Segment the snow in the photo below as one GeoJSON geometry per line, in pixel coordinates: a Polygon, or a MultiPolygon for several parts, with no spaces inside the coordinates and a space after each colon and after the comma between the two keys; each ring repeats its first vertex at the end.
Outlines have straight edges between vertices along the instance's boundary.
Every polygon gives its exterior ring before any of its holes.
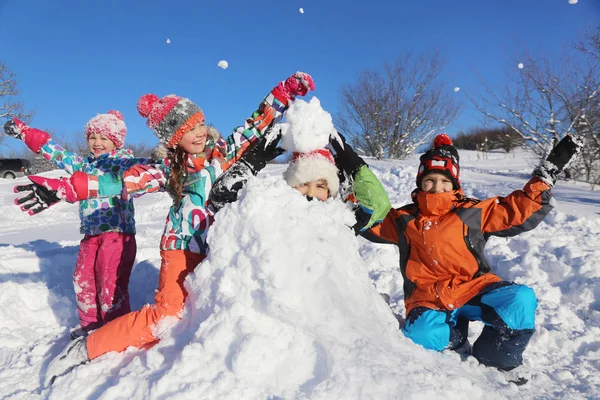
{"type": "Polygon", "coordinates": [[[304,9],[303,8],[299,8],[299,12],[302,14],[304,14],[304,9]]]}
{"type": "Polygon", "coordinates": [[[459,88],[458,86],[454,88],[454,92],[456,92],[460,91],[460,86],[459,88]]]}
{"type": "Polygon", "coordinates": [[[573,5],[578,3],[578,0],[569,0],[569,4],[573,5]]]}
{"type": "Polygon", "coordinates": [[[170,38],[167,38],[166,41],[167,44],[170,44],[171,42],[170,38]]]}
{"type": "Polygon", "coordinates": [[[309,102],[299,99],[295,101],[286,113],[286,122],[281,124],[282,132],[281,147],[291,152],[301,152],[303,153],[321,149],[329,143],[329,139],[330,135],[337,136],[337,132],[333,124],[331,115],[322,108],[318,97],[312,97],[309,102]]]}
{"type": "MultiPolygon", "coordinates": [[[[580,182],[559,181],[553,190],[558,206],[536,230],[509,239],[491,238],[485,252],[500,277],[533,286],[539,300],[536,331],[525,354],[525,363],[534,373],[529,383],[519,388],[506,382],[501,373],[480,365],[472,356],[463,361],[455,352],[436,353],[417,346],[403,336],[394,317],[378,292],[390,294],[392,311],[403,318],[402,278],[398,269],[398,252],[394,246],[375,244],[354,236],[348,227],[355,217],[339,200],[308,202],[280,179],[286,165],[270,165],[258,177],[250,180],[239,201],[222,209],[209,233],[210,255],[185,281],[190,295],[181,322],[162,325],[162,342],[150,349],[107,354],[59,378],[50,389],[41,387],[48,362],[68,344],[68,331],[78,323],[72,276],[80,238],[77,206],[61,203],[32,218],[13,205],[13,185],[27,183],[27,178],[0,181],[0,295],[0,397],[13,399],[116,398],[141,399],[174,398],[212,398],[409,399],[600,398],[600,317],[600,192],[580,182]]],[[[136,199],[138,253],[130,284],[132,309],[153,301],[160,263],[158,245],[171,199],[163,192],[136,199]]],[[[481,198],[507,194],[524,185],[534,164],[523,151],[509,154],[461,151],[461,180],[467,195],[481,198]]],[[[366,159],[398,207],[409,202],[419,156],[403,161],[366,159]]],[[[482,327],[473,323],[470,338],[472,342],[482,327]]],[[[51,172],[44,175],[58,178],[61,172],[51,172]]]]}
{"type": "Polygon", "coordinates": [[[524,66],[523,63],[518,63],[517,67],[520,69],[523,69],[524,66]]]}
{"type": "Polygon", "coordinates": [[[228,62],[226,60],[222,60],[220,61],[219,61],[217,65],[221,68],[223,69],[227,69],[228,67],[228,62]]]}

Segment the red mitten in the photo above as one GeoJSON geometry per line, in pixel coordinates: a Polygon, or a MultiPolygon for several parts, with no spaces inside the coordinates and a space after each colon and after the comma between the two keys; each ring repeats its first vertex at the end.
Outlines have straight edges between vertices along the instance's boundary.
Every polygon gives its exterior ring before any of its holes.
{"type": "Polygon", "coordinates": [[[296,96],[304,96],[311,90],[315,90],[315,85],[313,79],[309,74],[300,71],[287,78],[284,82],[280,82],[272,91],[273,96],[279,100],[282,103],[287,106],[289,102],[294,100],[296,96]]]}
{"type": "MultiPolygon", "coordinates": [[[[65,177],[57,179],[47,178],[39,176],[29,176],[28,178],[35,184],[44,188],[49,191],[53,192],[58,199],[66,201],[70,203],[74,203],[82,199],[88,198],[85,195],[79,196],[74,184],[75,179],[77,179],[78,175],[85,173],[77,172],[70,178],[65,178],[65,177]]],[[[86,188],[82,188],[84,193],[87,192],[87,187],[86,188]]],[[[86,176],[84,178],[86,183],[87,181],[86,176]]],[[[87,186],[85,184],[81,186],[87,186]]]]}
{"type": "Polygon", "coordinates": [[[49,134],[36,128],[31,128],[17,118],[12,119],[14,120],[10,120],[5,123],[4,128],[5,133],[10,136],[24,141],[30,150],[37,154],[39,153],[43,145],[47,143],[51,139],[49,134]]]}

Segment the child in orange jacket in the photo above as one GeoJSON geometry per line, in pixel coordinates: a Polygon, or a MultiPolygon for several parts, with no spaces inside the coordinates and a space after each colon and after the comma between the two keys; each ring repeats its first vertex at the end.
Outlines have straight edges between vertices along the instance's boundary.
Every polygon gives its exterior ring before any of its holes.
{"type": "Polygon", "coordinates": [[[375,242],[396,244],[400,251],[400,266],[404,281],[404,293],[407,318],[402,332],[416,343],[433,350],[469,348],[467,339],[469,321],[482,321],[485,325],[482,333],[473,345],[472,353],[482,364],[508,371],[522,364],[522,355],[534,331],[535,315],[537,300],[533,290],[527,286],[504,281],[492,272],[484,253],[484,248],[490,236],[508,237],[533,229],[543,220],[553,207],[552,187],[558,175],[582,146],[568,135],[559,143],[543,165],[534,170],[533,177],[522,190],[517,190],[505,197],[496,197],[481,201],[464,197],[459,178],[459,156],[448,135],[442,134],[435,138],[434,147],[421,156],[416,181],[417,187],[412,194],[414,203],[390,211],[381,224],[364,233],[364,237],[375,242]]]}

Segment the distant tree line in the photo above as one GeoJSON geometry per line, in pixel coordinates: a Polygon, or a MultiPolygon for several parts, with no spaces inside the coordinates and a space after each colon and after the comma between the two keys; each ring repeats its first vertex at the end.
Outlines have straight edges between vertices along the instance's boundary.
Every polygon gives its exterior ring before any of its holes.
{"type": "Polygon", "coordinates": [[[496,128],[473,128],[465,132],[460,131],[453,140],[454,146],[460,149],[482,151],[502,150],[507,153],[518,147],[522,146],[524,142],[521,136],[510,127],[498,127],[496,128]]]}

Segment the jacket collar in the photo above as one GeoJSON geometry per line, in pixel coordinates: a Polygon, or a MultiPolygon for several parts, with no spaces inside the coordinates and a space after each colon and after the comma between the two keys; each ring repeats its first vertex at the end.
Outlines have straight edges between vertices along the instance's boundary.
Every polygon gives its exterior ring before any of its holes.
{"type": "Polygon", "coordinates": [[[412,193],[413,200],[417,205],[421,214],[426,217],[441,216],[446,214],[455,208],[459,200],[465,197],[464,196],[461,189],[448,192],[434,194],[417,189],[412,193]]]}

